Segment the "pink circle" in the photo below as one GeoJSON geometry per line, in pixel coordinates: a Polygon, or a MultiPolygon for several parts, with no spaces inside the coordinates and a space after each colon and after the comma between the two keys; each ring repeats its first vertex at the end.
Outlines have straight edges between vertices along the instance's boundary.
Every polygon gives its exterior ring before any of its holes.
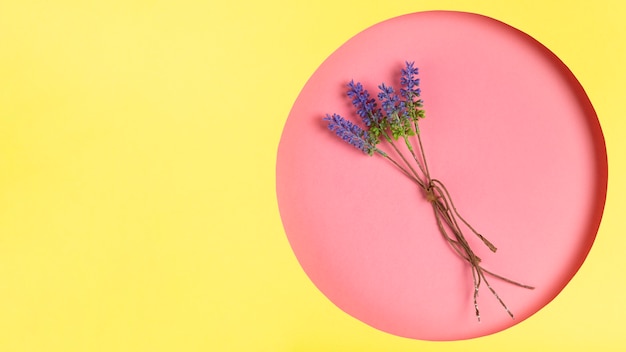
{"type": "Polygon", "coordinates": [[[593,243],[602,216],[607,188],[607,158],[601,128],[591,103],[575,77],[555,55],[531,37],[499,21],[469,13],[436,11],[410,14],[382,22],[363,31],[341,46],[321,65],[305,85],[290,112],[279,144],[277,164],[277,198],[284,227],[295,255],[308,276],[325,296],[342,310],[372,327],[400,336],[428,340],[460,340],[495,333],[519,323],[545,306],[564,288],[582,264],[593,243]],[[516,317],[512,320],[484,285],[478,299],[482,320],[478,323],[474,314],[471,267],[451,249],[439,231],[430,205],[418,187],[382,157],[366,155],[332,135],[322,120],[326,113],[337,113],[356,122],[360,121],[345,93],[348,80],[360,81],[375,96],[382,81],[399,89],[399,72],[407,60],[419,67],[426,117],[420,125],[431,174],[445,183],[460,213],[499,249],[493,254],[475,237],[466,231],[466,238],[487,269],[537,288],[531,291],[491,277],[491,284],[516,317]]]}

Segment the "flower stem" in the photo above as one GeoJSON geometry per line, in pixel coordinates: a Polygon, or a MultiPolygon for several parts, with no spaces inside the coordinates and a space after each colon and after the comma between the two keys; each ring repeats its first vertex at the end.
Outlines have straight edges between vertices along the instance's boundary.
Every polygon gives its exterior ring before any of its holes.
{"type": "Polygon", "coordinates": [[[483,282],[511,318],[515,318],[513,314],[488,281],[485,274],[492,276],[514,285],[528,289],[534,289],[534,287],[514,281],[485,269],[480,264],[482,259],[474,253],[466,239],[456,219],[457,216],[483,240],[487,246],[495,252],[493,245],[482,236],[477,233],[465,220],[460,217],[445,186],[439,180],[433,179],[425,189],[420,185],[425,192],[430,192],[431,196],[427,198],[431,201],[437,222],[438,227],[445,240],[449,243],[456,253],[471,265],[474,285],[474,291],[473,298],[477,320],[480,321],[480,313],[477,300],[479,290],[483,282]],[[448,232],[448,230],[453,234],[452,238],[448,232]]]}
{"type": "Polygon", "coordinates": [[[424,168],[426,171],[425,173],[429,183],[431,179],[426,158],[424,149],[421,138],[421,134],[419,129],[417,126],[417,122],[414,122],[417,137],[420,151],[422,156],[422,159],[424,164],[424,168]]]}
{"type": "Polygon", "coordinates": [[[385,138],[393,148],[395,151],[401,158],[411,171],[413,175],[414,175],[416,179],[419,179],[419,175],[411,165],[405,157],[403,153],[399,150],[391,137],[392,136],[389,136],[387,132],[384,132],[383,134],[385,138]]]}

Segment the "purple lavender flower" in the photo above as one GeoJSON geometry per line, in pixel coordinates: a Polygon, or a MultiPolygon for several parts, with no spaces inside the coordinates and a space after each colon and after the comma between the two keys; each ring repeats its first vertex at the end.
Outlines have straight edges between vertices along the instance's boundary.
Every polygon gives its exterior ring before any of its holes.
{"type": "Polygon", "coordinates": [[[481,266],[480,261],[469,246],[459,225],[458,218],[494,252],[496,248],[464,220],[454,207],[449,193],[443,183],[431,177],[428,167],[418,124],[420,119],[425,117],[419,84],[418,71],[413,62],[407,62],[405,68],[401,70],[401,84],[400,95],[393,88],[383,83],[377,87],[381,90],[377,95],[381,108],[377,107],[376,102],[363,87],[361,83],[349,81],[347,94],[367,128],[364,129],[336,114],[326,114],[323,120],[328,122],[328,128],[344,141],[369,155],[379,154],[390,162],[419,186],[425,194],[426,198],[432,205],[442,234],[459,256],[472,266],[472,276],[474,284],[473,299],[476,317],[480,320],[477,297],[481,284],[485,284],[509,315],[513,318],[513,314],[487,281],[486,273],[522,288],[533,289],[533,287],[516,282],[488,271],[481,266]],[[381,140],[381,136],[389,143],[396,155],[389,155],[376,147],[381,140]],[[412,162],[395,144],[401,137],[418,168],[413,167],[412,162]],[[413,146],[413,140],[417,140],[418,144],[413,146]],[[395,160],[397,155],[403,162],[395,160]],[[441,226],[442,221],[446,226],[441,226]]]}
{"type": "Polygon", "coordinates": [[[366,126],[370,127],[370,126],[379,124],[381,119],[381,112],[377,107],[375,99],[371,98],[368,91],[364,89],[360,82],[355,83],[353,79],[348,84],[349,89],[347,93],[348,97],[352,99],[352,103],[357,110],[357,114],[361,117],[366,126]]]}
{"type": "Polygon", "coordinates": [[[409,101],[414,101],[414,98],[421,96],[421,91],[419,87],[420,80],[414,76],[418,76],[418,68],[414,66],[414,62],[405,62],[406,68],[401,70],[401,79],[400,81],[402,86],[401,93],[402,97],[403,97],[409,101]]]}
{"type": "Polygon", "coordinates": [[[383,83],[377,87],[381,90],[378,96],[381,103],[382,108],[386,115],[388,123],[392,123],[394,119],[396,119],[404,114],[405,106],[404,102],[401,102],[399,96],[395,93],[394,88],[383,83]]]}
{"type": "Polygon", "coordinates": [[[397,139],[401,136],[407,136],[414,135],[411,126],[411,120],[406,108],[407,106],[405,101],[401,101],[399,96],[395,92],[393,88],[383,83],[377,87],[381,90],[378,96],[386,116],[386,125],[391,132],[394,139],[397,139]]]}
{"type": "Polygon", "coordinates": [[[327,121],[329,130],[334,131],[336,135],[346,142],[367,154],[372,155],[377,150],[369,141],[370,137],[367,131],[365,131],[356,125],[337,114],[330,115],[326,113],[326,117],[322,120],[327,121]]]}

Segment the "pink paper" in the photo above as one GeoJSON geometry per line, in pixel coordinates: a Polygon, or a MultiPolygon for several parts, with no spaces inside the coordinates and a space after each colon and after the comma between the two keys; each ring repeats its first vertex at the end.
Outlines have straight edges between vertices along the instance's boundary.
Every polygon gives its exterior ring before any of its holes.
{"type": "Polygon", "coordinates": [[[578,271],[593,243],[602,215],[607,187],[607,162],[604,141],[598,119],[582,87],[563,63],[547,49],[526,34],[495,20],[474,14],[438,11],[409,14],[380,23],[356,35],[330,56],[311,77],[297,99],[285,125],[277,156],[277,195],[284,228],[294,252],[307,275],[332,302],[347,313],[373,327],[400,336],[429,340],[467,339],[497,332],[523,321],[550,302],[578,271]],[[322,120],[326,113],[338,113],[358,123],[359,119],[345,94],[348,80],[360,81],[375,96],[382,81],[399,89],[399,73],[406,59],[419,67],[426,117],[420,125],[432,177],[440,179],[448,188],[459,211],[479,231],[499,248],[494,254],[467,230],[464,235],[487,269],[537,288],[530,291],[490,277],[490,283],[515,315],[513,321],[484,286],[478,299],[482,321],[477,323],[472,300],[473,286],[470,265],[457,255],[438,232],[432,208],[419,188],[380,156],[369,157],[331,134],[322,120]]]}

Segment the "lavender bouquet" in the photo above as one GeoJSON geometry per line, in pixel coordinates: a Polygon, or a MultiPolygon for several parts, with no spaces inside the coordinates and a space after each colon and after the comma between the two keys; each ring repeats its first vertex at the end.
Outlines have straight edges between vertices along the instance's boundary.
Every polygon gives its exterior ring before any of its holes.
{"type": "Polygon", "coordinates": [[[419,121],[425,117],[418,76],[418,68],[414,66],[414,62],[406,62],[405,68],[401,70],[400,88],[399,95],[390,85],[379,84],[378,103],[359,82],[349,81],[347,94],[366,128],[362,128],[337,114],[328,114],[322,119],[328,123],[328,128],[340,138],[370,156],[379,155],[388,161],[407,177],[414,181],[424,193],[426,200],[432,204],[437,225],[443,237],[460,258],[470,264],[473,281],[473,300],[476,318],[480,322],[480,313],[477,299],[481,285],[485,285],[506,311],[512,319],[513,314],[489,283],[487,275],[526,289],[533,289],[533,287],[514,281],[488,270],[481,265],[481,260],[471,249],[460,226],[461,222],[493,252],[498,249],[474,228],[459,214],[445,185],[439,180],[432,177],[429,170],[419,128],[419,121]],[[397,156],[393,157],[376,146],[387,141],[397,156]],[[408,153],[401,152],[396,143],[405,143],[408,153]]]}

